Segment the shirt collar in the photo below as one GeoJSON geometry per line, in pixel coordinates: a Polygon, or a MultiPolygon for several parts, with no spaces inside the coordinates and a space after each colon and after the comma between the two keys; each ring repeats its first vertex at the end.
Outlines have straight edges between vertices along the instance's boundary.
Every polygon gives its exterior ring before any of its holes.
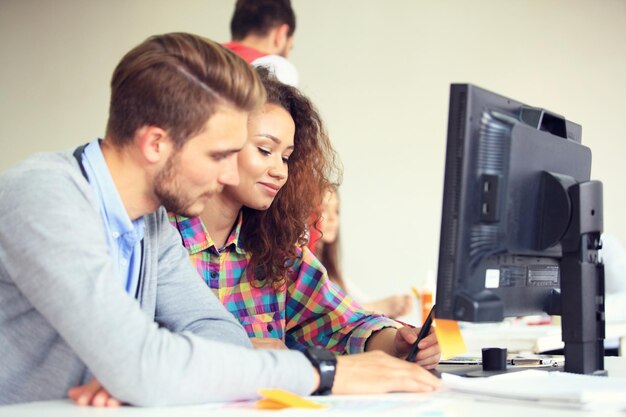
{"type": "Polygon", "coordinates": [[[108,222],[108,228],[110,232],[115,238],[120,237],[125,240],[133,242],[139,241],[143,239],[144,229],[144,219],[141,217],[133,221],[129,217],[120,195],[110,173],[100,146],[100,140],[96,139],[88,144],[85,148],[82,160],[83,165],[87,174],[90,185],[96,192],[101,207],[108,222]]]}
{"type": "Polygon", "coordinates": [[[217,248],[214,242],[207,231],[205,226],[200,217],[193,217],[189,218],[181,215],[174,215],[176,225],[181,235],[184,246],[187,248],[190,254],[194,254],[210,248],[216,254],[233,245],[236,251],[241,254],[246,253],[240,246],[240,233],[243,220],[243,213],[240,212],[235,226],[232,230],[225,244],[222,248],[217,248]]]}

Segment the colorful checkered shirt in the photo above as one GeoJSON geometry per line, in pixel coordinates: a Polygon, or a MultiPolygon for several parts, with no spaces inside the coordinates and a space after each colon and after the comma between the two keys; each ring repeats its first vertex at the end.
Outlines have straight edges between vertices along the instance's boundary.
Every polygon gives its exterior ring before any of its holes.
{"type": "Polygon", "coordinates": [[[386,317],[366,311],[330,281],[325,269],[308,248],[298,249],[299,257],[292,268],[294,277],[283,290],[276,290],[271,286],[260,288],[253,287],[248,278],[252,272],[246,269],[252,256],[240,246],[240,231],[243,219],[241,213],[237,223],[223,248],[216,248],[201,219],[170,215],[170,221],[180,232],[184,245],[189,250],[191,260],[205,281],[224,305],[241,323],[250,337],[282,339],[288,348],[302,350],[312,345],[322,346],[339,354],[364,352],[367,339],[374,332],[386,327],[400,328],[401,324],[386,317]]]}

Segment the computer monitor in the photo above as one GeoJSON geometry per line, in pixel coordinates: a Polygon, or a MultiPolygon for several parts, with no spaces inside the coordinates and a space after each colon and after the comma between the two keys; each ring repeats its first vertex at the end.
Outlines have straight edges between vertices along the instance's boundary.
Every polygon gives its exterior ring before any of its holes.
{"type": "Polygon", "coordinates": [[[602,183],[590,181],[591,151],[581,143],[581,127],[554,113],[507,98],[470,84],[452,84],[450,92],[450,101],[435,314],[436,318],[475,322],[495,322],[507,317],[545,313],[562,315],[566,370],[579,373],[603,373],[604,309],[603,268],[597,256],[602,228],[602,183]]]}

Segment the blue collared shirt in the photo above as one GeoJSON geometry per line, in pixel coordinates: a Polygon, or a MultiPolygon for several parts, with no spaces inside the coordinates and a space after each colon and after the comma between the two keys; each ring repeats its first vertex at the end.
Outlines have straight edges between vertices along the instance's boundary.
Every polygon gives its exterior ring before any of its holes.
{"type": "Polygon", "coordinates": [[[92,188],[97,196],[101,218],[104,225],[107,242],[118,278],[125,289],[131,296],[135,297],[137,289],[141,265],[142,249],[142,241],[144,234],[144,217],[131,221],[112,178],[100,147],[99,140],[95,139],[85,147],[82,162],[92,188]]]}

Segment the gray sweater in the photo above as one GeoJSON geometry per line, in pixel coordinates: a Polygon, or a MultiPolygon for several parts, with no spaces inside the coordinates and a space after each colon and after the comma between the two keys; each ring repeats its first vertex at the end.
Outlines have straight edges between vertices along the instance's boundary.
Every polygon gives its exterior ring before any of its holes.
{"type": "Polygon", "coordinates": [[[259,388],[277,387],[308,395],[313,389],[313,373],[310,363],[301,353],[292,351],[254,351],[244,330],[197,275],[175,229],[169,223],[164,209],[144,217],[146,225],[138,300],[128,296],[115,277],[95,197],[71,152],[36,155],[0,175],[0,404],[65,398],[68,389],[85,381],[91,372],[117,399],[136,405],[166,405],[255,398],[259,388]]]}

